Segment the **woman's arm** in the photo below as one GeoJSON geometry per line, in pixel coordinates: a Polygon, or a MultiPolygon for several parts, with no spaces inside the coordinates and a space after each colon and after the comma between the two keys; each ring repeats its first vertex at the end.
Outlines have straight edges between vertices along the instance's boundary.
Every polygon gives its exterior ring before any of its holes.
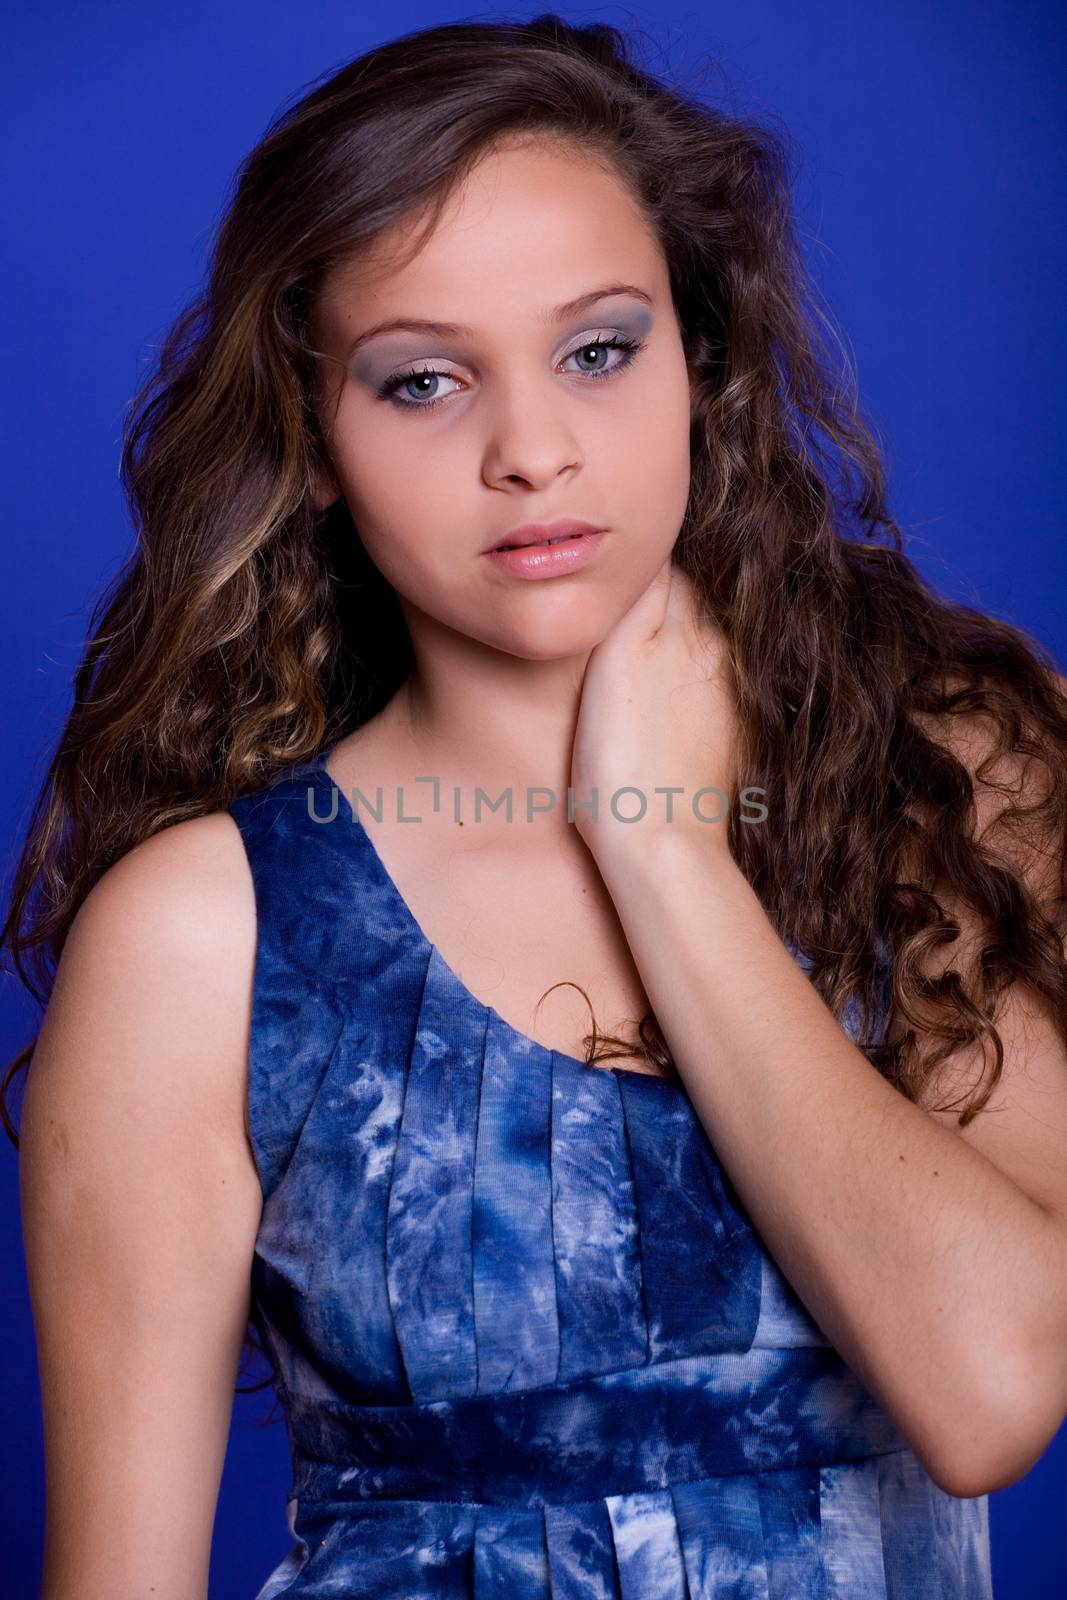
{"type": "MultiPolygon", "coordinates": [[[[576,821],[615,902],[645,988],[698,1114],[759,1233],[828,1339],[889,1413],[937,1483],[958,1496],[976,1495],[1014,1481],[1034,1464],[1062,1422],[1067,1406],[1067,1056],[1051,1017],[1037,1013],[1017,983],[997,1020],[1006,1058],[994,1112],[980,1114],[967,1139],[900,1095],[849,1039],[779,937],[728,849],[725,824],[700,826],[689,815],[712,816],[705,785],[729,796],[736,788],[739,721],[728,645],[720,630],[703,619],[692,582],[670,561],[588,658],[570,762],[576,821]],[[633,784],[651,799],[676,788],[678,820],[661,807],[631,826],[633,784]],[[607,801],[621,792],[625,802],[619,814],[607,801]]],[[[1017,864],[1040,903],[1054,908],[1063,887],[1059,850],[1016,842],[1017,864]]],[[[1004,805],[1004,791],[978,778],[981,730],[955,743],[975,785],[979,833],[1004,805]]],[[[1013,784],[1027,803],[1037,798],[1042,777],[1022,765],[1013,784]]],[[[968,1068],[957,1051],[945,1072],[968,1068]]]]}
{"type": "Polygon", "coordinates": [[[28,1077],[21,1122],[20,1171],[25,1247],[41,1378],[46,1460],[47,1517],[42,1600],[190,1600],[206,1596],[213,1524],[248,1308],[251,1258],[262,1198],[245,1131],[244,1101],[255,915],[251,882],[233,819],[222,813],[167,828],[126,855],[94,886],[71,928],[28,1077]]]}
{"type": "Polygon", "coordinates": [[[641,825],[616,835],[597,861],[617,907],[649,997],[695,1108],[758,1231],[826,1336],[885,1407],[937,1483],[956,1496],[977,1495],[1013,1482],[1032,1466],[1061,1424],[1067,1404],[1067,1060],[1050,1019],[1024,1012],[1024,996],[1013,994],[998,1025],[1005,1043],[1004,1072],[992,1113],[977,1116],[973,1143],[903,1098],[852,1044],[771,925],[758,899],[727,851],[678,828],[641,825]]]}

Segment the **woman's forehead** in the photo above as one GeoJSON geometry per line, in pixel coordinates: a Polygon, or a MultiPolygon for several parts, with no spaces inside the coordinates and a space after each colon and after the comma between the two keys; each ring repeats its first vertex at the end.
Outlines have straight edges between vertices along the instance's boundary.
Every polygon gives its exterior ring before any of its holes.
{"type": "Polygon", "coordinates": [[[652,299],[662,287],[659,243],[646,220],[623,187],[604,168],[591,163],[580,169],[571,159],[552,172],[553,152],[526,149],[494,156],[501,163],[516,160],[485,183],[476,168],[428,228],[425,216],[397,225],[349,261],[336,265],[321,286],[317,310],[322,323],[340,336],[355,336],[355,317],[367,325],[392,318],[435,319],[471,330],[477,308],[489,298],[507,303],[513,313],[550,325],[561,309],[601,284],[631,284],[652,299]]]}

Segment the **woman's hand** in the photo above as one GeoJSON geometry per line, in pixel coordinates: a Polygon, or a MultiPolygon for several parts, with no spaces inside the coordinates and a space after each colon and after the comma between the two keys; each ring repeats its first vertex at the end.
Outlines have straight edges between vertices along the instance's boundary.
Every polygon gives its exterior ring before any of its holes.
{"type": "Polygon", "coordinates": [[[728,648],[719,628],[700,619],[695,588],[669,557],[649,586],[590,655],[585,670],[571,760],[574,824],[593,854],[639,846],[669,828],[698,835],[711,847],[727,848],[728,808],[736,779],[737,718],[728,648]],[[587,804],[596,790],[596,820],[587,804]]]}

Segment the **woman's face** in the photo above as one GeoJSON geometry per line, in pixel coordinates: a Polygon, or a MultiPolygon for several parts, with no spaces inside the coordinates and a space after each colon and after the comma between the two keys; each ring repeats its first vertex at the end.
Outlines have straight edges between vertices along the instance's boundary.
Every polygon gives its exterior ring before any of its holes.
{"type": "MultiPolygon", "coordinates": [[[[428,241],[408,264],[390,265],[391,238],[358,265],[334,271],[316,304],[312,332],[318,350],[337,360],[320,363],[319,413],[333,472],[316,495],[320,509],[342,494],[371,560],[396,590],[417,644],[421,615],[510,655],[546,660],[590,651],[646,588],[671,552],[685,514],[690,478],[690,393],[685,357],[662,250],[641,213],[617,179],[587,158],[544,145],[500,148],[483,158],[453,197],[428,241]],[[520,524],[576,517],[607,530],[584,567],[533,581],[515,576],[485,553],[520,524]],[[374,333],[379,324],[414,321],[454,324],[452,332],[397,327],[374,333]],[[588,302],[576,310],[558,310],[582,297],[588,302]],[[617,345],[589,355],[594,341],[617,345]]],[[[395,255],[410,235],[397,233],[395,255]]]]}

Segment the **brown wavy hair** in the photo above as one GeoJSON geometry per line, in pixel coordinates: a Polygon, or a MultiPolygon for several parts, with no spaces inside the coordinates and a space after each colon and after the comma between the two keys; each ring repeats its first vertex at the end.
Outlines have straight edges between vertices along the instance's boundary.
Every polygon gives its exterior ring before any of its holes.
{"type": "MultiPolygon", "coordinates": [[[[996,1058],[989,1083],[963,1107],[962,1126],[987,1102],[1004,1058],[994,1020],[998,996],[1018,979],[1040,992],[1067,1043],[1067,969],[1061,940],[1067,831],[1067,698],[1049,655],[1019,628],[933,594],[903,551],[874,429],[860,408],[843,343],[807,276],[792,214],[793,155],[787,134],[711,102],[701,88],[640,67],[636,38],[602,23],[575,27],[550,12],[529,21],[463,21],[410,33],[362,54],[279,113],[243,164],[214,236],[206,287],[176,321],[127,415],[120,468],[137,545],[95,610],[71,710],[33,811],[0,941],[43,1008],[74,915],[101,873],[159,828],[218,809],[355,728],[384,706],[414,665],[410,639],[394,592],[369,561],[343,500],[317,514],[312,501],[315,467],[327,462],[314,402],[317,355],[309,339],[309,311],[324,275],[398,223],[425,217],[428,234],[454,188],[496,141],[557,138],[610,165],[653,222],[667,261],[694,393],[691,493],[675,554],[729,642],[737,694],[744,784],[765,788],[770,823],[747,827],[731,802],[729,845],[777,929],[810,960],[810,978],[836,1017],[855,1007],[859,1048],[904,1095],[917,1102],[939,1063],[965,1043],[989,1038],[996,1058]],[[989,775],[1000,760],[1040,764],[1044,792],[1034,804],[1007,806],[997,823],[1003,850],[976,831],[975,788],[955,730],[990,729],[989,775]],[[978,913],[984,933],[978,962],[924,976],[923,958],[960,934],[953,905],[978,913]],[[1027,883],[1023,865],[1039,857],[1053,867],[1047,899],[1027,883]],[[893,1009],[907,1024],[895,1042],[883,1037],[887,975],[893,1009]]],[[[651,1011],[639,1021],[636,1053],[670,1072],[670,1055],[651,1011]]],[[[14,1074],[31,1061],[35,1039],[9,1065],[0,1086],[0,1116],[18,1146],[6,1099],[14,1074]]],[[[594,1018],[588,1061],[635,1053],[635,1044],[598,1034],[594,1018]]]]}

